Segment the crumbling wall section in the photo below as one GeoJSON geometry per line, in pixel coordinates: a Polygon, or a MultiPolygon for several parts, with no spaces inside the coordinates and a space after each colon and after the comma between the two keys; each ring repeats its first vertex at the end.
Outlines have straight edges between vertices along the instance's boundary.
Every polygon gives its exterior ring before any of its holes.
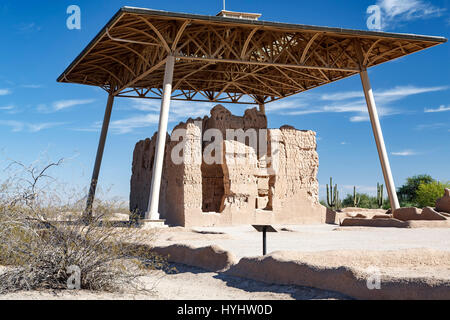
{"type": "MultiPolygon", "coordinates": [[[[150,192],[153,167],[155,158],[156,134],[150,139],[140,141],[136,144],[133,155],[132,174],[130,188],[130,212],[135,215],[143,219],[148,208],[148,199],[150,192]]],[[[164,178],[167,174],[165,168],[163,170],[163,180],[160,198],[160,203],[165,203],[164,195],[166,190],[167,184],[164,178]]],[[[167,142],[169,141],[169,137],[167,137],[167,142]]]]}
{"type": "MultiPolygon", "coordinates": [[[[169,224],[185,226],[212,226],[241,224],[310,223],[324,222],[326,209],[319,202],[317,174],[319,162],[316,146],[316,133],[311,131],[300,131],[288,126],[267,130],[267,138],[258,134],[260,129],[267,129],[267,117],[255,108],[247,110],[242,117],[236,116],[219,104],[211,110],[211,116],[195,120],[191,119],[178,125],[167,140],[160,200],[160,214],[169,224]],[[223,137],[222,163],[206,164],[203,157],[204,150],[212,141],[204,141],[204,133],[209,129],[218,129],[223,137]],[[242,141],[233,136],[227,139],[228,129],[247,131],[254,128],[257,133],[257,147],[250,143],[251,134],[242,141]]],[[[147,209],[153,166],[156,139],[156,135],[151,139],[140,141],[136,146],[133,157],[133,172],[131,180],[130,209],[143,216],[147,209]]]]}
{"type": "Polygon", "coordinates": [[[255,203],[257,196],[257,177],[256,177],[258,162],[255,150],[254,149],[236,141],[226,141],[224,143],[224,161],[223,165],[224,177],[224,208],[229,207],[245,211],[255,211],[255,203]]]}
{"type": "Polygon", "coordinates": [[[275,184],[275,197],[278,207],[283,207],[283,199],[289,199],[298,195],[301,190],[305,191],[309,201],[315,204],[319,204],[319,186],[317,177],[319,166],[319,157],[317,152],[316,133],[312,131],[303,131],[297,130],[292,127],[285,126],[280,129],[270,129],[269,133],[271,145],[271,149],[278,149],[278,154],[273,156],[278,163],[271,163],[276,175],[275,184]]]}

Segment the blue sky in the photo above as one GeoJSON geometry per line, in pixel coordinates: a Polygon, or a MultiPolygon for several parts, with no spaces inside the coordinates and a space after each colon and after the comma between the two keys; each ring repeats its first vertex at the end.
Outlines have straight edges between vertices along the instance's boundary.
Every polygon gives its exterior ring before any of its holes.
{"type": "MultiPolygon", "coordinates": [[[[89,183],[97,146],[100,126],[107,97],[103,90],[85,86],[56,83],[56,78],[81,51],[121,6],[125,5],[180,12],[214,15],[222,8],[222,0],[171,1],[65,0],[16,1],[2,0],[0,6],[0,26],[3,44],[0,55],[0,169],[5,168],[10,158],[30,163],[40,157],[52,159],[67,158],[66,164],[52,172],[58,179],[77,188],[86,188],[89,183]],[[66,29],[67,7],[75,3],[81,8],[82,30],[66,29]]],[[[409,175],[427,173],[440,180],[450,180],[449,160],[450,156],[450,44],[445,44],[371,69],[369,74],[373,85],[396,184],[400,186],[409,175]]],[[[270,127],[276,128],[288,123],[299,129],[311,129],[318,133],[318,150],[320,158],[319,180],[323,197],[323,188],[331,175],[340,186],[342,194],[350,192],[355,184],[361,192],[375,193],[377,182],[383,182],[381,170],[363,96],[359,77],[353,77],[267,106],[270,127]]],[[[331,0],[304,1],[228,0],[226,9],[262,13],[263,20],[359,29],[366,29],[367,7],[377,3],[382,9],[384,31],[412,33],[450,37],[450,1],[406,0],[375,0],[353,1],[331,0]]],[[[152,136],[157,126],[159,103],[121,99],[116,100],[99,183],[109,196],[128,198],[133,148],[137,141],[152,136]]],[[[187,118],[206,115],[212,104],[186,103],[173,103],[170,127],[187,118]]],[[[229,106],[234,113],[243,114],[246,106],[229,106]]],[[[0,180],[6,176],[2,170],[0,180]]]]}

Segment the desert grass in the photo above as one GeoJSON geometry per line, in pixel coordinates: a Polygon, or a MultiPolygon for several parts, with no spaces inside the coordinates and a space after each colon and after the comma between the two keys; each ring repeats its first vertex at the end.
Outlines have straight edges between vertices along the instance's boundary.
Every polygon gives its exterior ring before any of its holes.
{"type": "Polygon", "coordinates": [[[155,232],[139,230],[132,224],[126,224],[119,227],[109,219],[120,206],[113,202],[95,201],[95,215],[90,219],[83,219],[82,212],[83,200],[78,201],[66,200],[72,199],[76,193],[72,192],[62,202],[61,190],[49,174],[51,170],[62,165],[63,160],[37,168],[35,164],[29,167],[17,162],[11,162],[9,169],[18,167],[18,171],[0,184],[0,265],[7,266],[6,271],[0,274],[0,294],[22,291],[43,290],[47,289],[58,290],[76,289],[114,292],[127,288],[142,290],[139,279],[153,270],[168,268],[165,259],[149,251],[148,247],[136,246],[137,243],[150,243],[155,236],[155,232]]]}

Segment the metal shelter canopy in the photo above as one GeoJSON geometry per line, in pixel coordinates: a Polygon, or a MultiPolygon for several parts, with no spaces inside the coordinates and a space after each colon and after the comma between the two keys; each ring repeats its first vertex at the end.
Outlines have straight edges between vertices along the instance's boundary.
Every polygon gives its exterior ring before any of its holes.
{"type": "Polygon", "coordinates": [[[87,218],[91,215],[113,105],[115,97],[161,99],[161,109],[148,209],[146,219],[159,221],[159,199],[170,104],[170,100],[180,100],[231,103],[258,104],[263,113],[265,104],[354,75],[360,75],[376,144],[392,210],[400,208],[367,68],[446,42],[446,38],[404,34],[397,34],[269,22],[214,16],[193,15],[127,7],[121,9],[58,79],[59,82],[76,83],[101,87],[109,93],[86,208],[87,218]]]}
{"type": "Polygon", "coordinates": [[[210,16],[175,13],[128,7],[123,7],[57,80],[63,82],[100,86],[117,97],[161,98],[165,63],[169,55],[174,55],[176,67],[173,76],[173,91],[172,100],[257,104],[268,103],[360,73],[362,67],[370,67],[446,42],[446,38],[341,29],[210,16]]]}

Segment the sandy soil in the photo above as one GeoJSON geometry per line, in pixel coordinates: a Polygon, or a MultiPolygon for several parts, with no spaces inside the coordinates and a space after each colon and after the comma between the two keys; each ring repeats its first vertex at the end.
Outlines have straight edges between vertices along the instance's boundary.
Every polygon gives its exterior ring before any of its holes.
{"type": "MultiPolygon", "coordinates": [[[[267,239],[268,253],[279,251],[313,252],[358,250],[365,251],[388,251],[410,249],[426,249],[450,251],[450,228],[434,229],[421,228],[415,229],[381,228],[349,228],[345,229],[332,225],[321,225],[287,226],[275,226],[279,233],[269,233],[267,239]]],[[[239,226],[237,227],[224,227],[196,228],[192,230],[180,228],[161,229],[156,237],[156,245],[188,244],[197,247],[209,246],[215,244],[232,253],[238,258],[262,255],[262,234],[258,233],[250,226],[239,226]]]]}
{"type": "MultiPolygon", "coordinates": [[[[360,270],[375,266],[384,274],[393,277],[422,277],[450,281],[450,228],[435,229],[359,228],[342,229],[332,225],[311,225],[307,226],[276,226],[278,233],[268,234],[268,252],[287,260],[304,262],[311,265],[337,267],[346,266],[360,270]]],[[[320,290],[294,286],[268,285],[260,282],[231,277],[222,273],[206,272],[192,267],[178,266],[180,273],[173,275],[165,275],[162,271],[155,275],[143,278],[146,288],[151,290],[157,278],[161,278],[151,293],[142,293],[125,292],[121,294],[101,294],[86,292],[67,292],[56,294],[49,292],[40,292],[22,293],[0,296],[0,299],[177,299],[192,299],[196,300],[209,299],[241,300],[256,299],[339,299],[345,296],[320,290]]],[[[185,244],[195,247],[203,247],[217,245],[230,252],[237,258],[261,256],[263,237],[249,226],[186,229],[182,228],[168,228],[159,230],[150,237],[157,240],[153,245],[164,246],[179,244],[185,244]]]]}
{"type": "Polygon", "coordinates": [[[224,275],[182,265],[174,265],[179,273],[173,274],[166,274],[161,271],[141,279],[144,287],[149,292],[132,292],[126,290],[122,293],[96,293],[84,291],[76,292],[71,291],[57,292],[45,291],[35,292],[22,292],[4,295],[0,295],[0,300],[212,300],[312,300],[348,299],[344,295],[317,289],[295,286],[269,285],[261,282],[224,275]]]}

